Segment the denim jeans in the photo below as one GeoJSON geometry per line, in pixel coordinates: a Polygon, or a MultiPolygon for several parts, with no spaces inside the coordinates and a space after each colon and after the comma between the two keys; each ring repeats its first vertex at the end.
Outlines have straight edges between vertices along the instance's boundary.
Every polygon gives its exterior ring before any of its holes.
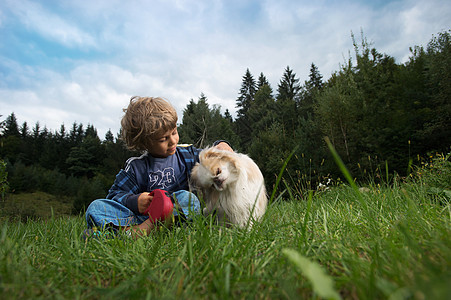
{"type": "MultiPolygon", "coordinates": [[[[122,227],[140,224],[149,218],[145,215],[137,215],[120,203],[114,200],[108,199],[96,199],[88,207],[86,213],[86,219],[88,228],[97,227],[103,228],[109,225],[112,225],[116,227],[122,227]]],[[[200,214],[200,203],[196,195],[190,192],[183,190],[175,192],[172,195],[178,202],[184,214],[187,218],[191,218],[195,215],[200,214]]],[[[177,210],[174,209],[173,214],[178,215],[177,210]]]]}

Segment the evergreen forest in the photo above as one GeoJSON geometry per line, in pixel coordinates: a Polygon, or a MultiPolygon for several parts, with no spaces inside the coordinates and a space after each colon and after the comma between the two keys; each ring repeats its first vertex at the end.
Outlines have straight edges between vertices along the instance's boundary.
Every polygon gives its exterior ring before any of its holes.
{"type": "MultiPolygon", "coordinates": [[[[339,182],[341,174],[329,151],[325,138],[331,142],[354,178],[360,182],[384,180],[394,176],[404,177],[409,175],[411,167],[432,153],[447,153],[451,149],[451,29],[435,34],[426,46],[412,46],[409,61],[401,64],[388,54],[380,53],[362,36],[359,43],[352,34],[353,52],[327,80],[315,64],[311,63],[308,80],[301,82],[292,68],[286,66],[279,82],[273,86],[262,72],[253,73],[248,68],[237,86],[236,117],[227,110],[222,114],[220,105],[209,105],[207,95],[201,93],[197,100],[190,99],[179,120],[180,143],[189,143],[201,148],[211,145],[217,139],[228,140],[236,151],[249,154],[260,167],[265,177],[268,191],[272,191],[281,170],[285,166],[282,183],[294,189],[301,199],[310,190],[316,190],[320,183],[339,182]]],[[[73,197],[73,214],[81,213],[92,200],[105,196],[116,175],[129,157],[139,155],[126,149],[118,133],[109,132],[101,139],[93,123],[86,125],[74,123],[69,129],[64,126],[53,132],[40,124],[19,123],[13,111],[9,116],[3,116],[0,131],[0,172],[2,201],[11,194],[41,191],[54,195],[73,197]]]]}

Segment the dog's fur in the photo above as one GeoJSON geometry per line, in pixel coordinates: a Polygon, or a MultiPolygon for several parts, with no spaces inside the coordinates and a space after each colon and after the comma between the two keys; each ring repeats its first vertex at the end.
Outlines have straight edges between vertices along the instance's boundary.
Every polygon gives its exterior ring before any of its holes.
{"type": "Polygon", "coordinates": [[[262,217],[266,210],[267,204],[267,196],[263,176],[260,170],[253,160],[248,155],[222,150],[212,147],[201,151],[200,156],[200,163],[196,164],[191,173],[191,183],[194,187],[202,192],[206,206],[203,211],[204,215],[208,215],[216,211],[219,224],[224,225],[228,223],[235,224],[243,228],[247,226],[252,226],[252,223],[262,217]]]}

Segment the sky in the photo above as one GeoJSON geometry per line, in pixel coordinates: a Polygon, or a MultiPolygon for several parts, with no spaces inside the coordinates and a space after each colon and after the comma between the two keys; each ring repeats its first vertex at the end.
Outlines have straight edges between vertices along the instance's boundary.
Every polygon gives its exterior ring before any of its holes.
{"type": "Polygon", "coordinates": [[[102,140],[109,129],[116,135],[119,131],[121,117],[132,96],[158,96],[168,99],[176,109],[181,122],[184,110],[191,99],[196,101],[202,93],[207,97],[209,105],[220,105],[222,113],[227,109],[235,116],[236,101],[244,74],[248,68],[256,80],[262,72],[266,76],[275,92],[287,65],[295,72],[301,83],[308,79],[311,63],[315,64],[326,81],[353,53],[351,33],[360,41],[361,33],[378,52],[394,57],[397,63],[406,63],[410,55],[409,47],[426,46],[433,36],[451,28],[451,0],[401,0],[395,1],[339,0],[263,0],[259,1],[233,0],[40,0],[0,0],[0,112],[2,121],[14,112],[20,127],[26,121],[30,129],[37,123],[53,132],[58,131],[63,123],[68,131],[74,123],[94,126],[102,140]]]}

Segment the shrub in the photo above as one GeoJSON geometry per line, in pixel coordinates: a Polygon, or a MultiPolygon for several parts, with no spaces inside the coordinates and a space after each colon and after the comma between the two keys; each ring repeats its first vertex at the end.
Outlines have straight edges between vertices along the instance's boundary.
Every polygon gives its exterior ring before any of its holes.
{"type": "Polygon", "coordinates": [[[9,163],[8,166],[9,182],[11,191],[16,192],[32,192],[38,189],[39,176],[40,177],[38,172],[36,172],[36,168],[32,167],[28,167],[24,164],[20,162],[16,162],[12,167],[9,163]]]}
{"type": "Polygon", "coordinates": [[[0,160],[0,199],[3,201],[9,186],[8,183],[7,178],[8,174],[6,168],[6,163],[2,160],[0,160]]]}
{"type": "Polygon", "coordinates": [[[439,197],[440,201],[444,199],[447,201],[451,201],[451,151],[447,155],[441,154],[429,155],[427,159],[423,159],[418,167],[414,169],[414,172],[410,176],[411,180],[426,186],[427,190],[431,195],[439,197]]]}
{"type": "Polygon", "coordinates": [[[97,176],[90,180],[86,179],[81,182],[73,204],[74,213],[77,214],[84,211],[94,199],[105,198],[108,188],[105,188],[105,184],[102,177],[97,176]]]}

